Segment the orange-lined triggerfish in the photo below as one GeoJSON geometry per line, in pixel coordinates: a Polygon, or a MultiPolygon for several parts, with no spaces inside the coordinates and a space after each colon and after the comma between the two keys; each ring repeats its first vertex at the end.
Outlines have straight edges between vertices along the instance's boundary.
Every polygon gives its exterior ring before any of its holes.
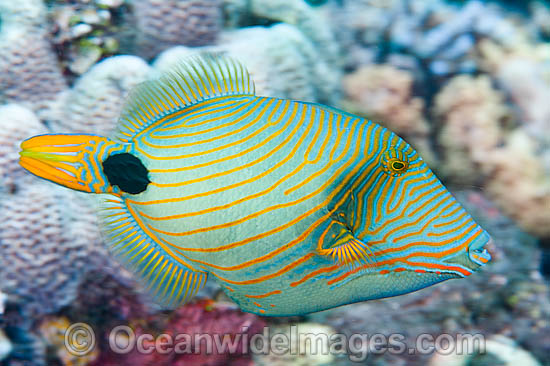
{"type": "Polygon", "coordinates": [[[467,276],[491,259],[484,247],[490,236],[466,213],[410,145],[386,128],[354,115],[318,104],[256,96],[251,78],[241,63],[220,55],[203,55],[185,61],[158,79],[141,84],[132,92],[120,118],[116,134],[111,138],[89,135],[58,134],[37,136],[22,142],[21,165],[38,176],[73,189],[91,193],[106,194],[101,215],[106,239],[114,254],[141,279],[159,303],[169,308],[189,300],[204,284],[208,277],[213,278],[244,311],[266,315],[291,315],[304,314],[354,302],[404,294],[445,280],[467,276]]]}

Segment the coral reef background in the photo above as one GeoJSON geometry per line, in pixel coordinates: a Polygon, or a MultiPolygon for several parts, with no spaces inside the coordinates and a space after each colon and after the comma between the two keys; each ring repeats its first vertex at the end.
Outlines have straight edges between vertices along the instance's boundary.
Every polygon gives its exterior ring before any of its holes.
{"type": "Polygon", "coordinates": [[[266,324],[275,332],[287,333],[291,324],[305,332],[382,334],[401,333],[411,347],[419,334],[482,333],[487,340],[487,353],[461,355],[372,353],[358,364],[381,365],[550,365],[550,6],[546,1],[335,0],[0,0],[0,366],[32,365],[351,365],[347,354],[249,355],[241,343],[232,355],[198,352],[188,355],[164,354],[114,354],[108,350],[108,331],[118,324],[132,325],[137,334],[218,333],[260,333],[266,324]],[[214,51],[226,53],[246,63],[255,81],[258,94],[324,103],[367,117],[390,128],[416,147],[443,181],[494,237],[493,263],[467,280],[451,281],[400,297],[354,304],[300,318],[263,318],[241,312],[210,282],[194,302],[172,312],[160,311],[137,288],[130,275],[112,260],[102,244],[94,212],[95,202],[85,195],[43,183],[18,167],[18,145],[24,138],[41,133],[60,132],[110,134],[127,95],[134,86],[156,75],[189,54],[214,51]],[[64,350],[63,332],[73,322],[86,322],[95,328],[99,346],[85,357],[75,357],[64,350]]]}

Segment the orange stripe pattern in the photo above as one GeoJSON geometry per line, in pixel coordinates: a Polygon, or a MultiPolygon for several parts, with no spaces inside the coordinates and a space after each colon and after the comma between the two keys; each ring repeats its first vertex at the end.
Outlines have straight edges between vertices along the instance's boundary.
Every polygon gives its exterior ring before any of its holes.
{"type": "Polygon", "coordinates": [[[233,290],[227,293],[246,310],[257,312],[260,306],[267,314],[296,314],[324,308],[327,294],[332,292],[343,303],[354,301],[347,284],[365,280],[363,299],[411,291],[423,286],[416,278],[424,276],[433,283],[449,278],[469,275],[480,264],[471,262],[468,252],[469,243],[483,241],[486,236],[437,179],[414,150],[395,134],[371,122],[337,110],[313,104],[253,96],[226,96],[199,102],[193,109],[166,116],[144,128],[133,137],[134,150],[150,171],[151,186],[140,195],[127,197],[125,202],[139,227],[172,254],[199,271],[203,271],[233,290]],[[398,275],[405,280],[394,293],[378,290],[371,283],[398,275]],[[390,174],[384,159],[407,159],[407,171],[403,174],[390,174]],[[311,295],[306,301],[303,293],[311,295]]]}
{"type": "Polygon", "coordinates": [[[209,277],[221,283],[226,292],[243,310],[265,315],[298,315],[358,301],[402,294],[448,279],[467,276],[491,259],[482,248],[489,238],[438,180],[413,148],[392,132],[372,122],[336,109],[316,104],[255,96],[253,83],[241,63],[218,56],[207,56],[181,65],[158,80],[144,83],[133,92],[121,115],[116,142],[95,136],[57,136],[38,137],[24,142],[21,164],[33,173],[63,185],[88,192],[109,193],[102,215],[105,233],[112,250],[142,281],[160,302],[175,307],[193,297],[209,277]],[[140,194],[129,194],[109,185],[102,171],[102,163],[107,155],[122,151],[135,156],[147,170],[149,184],[140,194]]]}

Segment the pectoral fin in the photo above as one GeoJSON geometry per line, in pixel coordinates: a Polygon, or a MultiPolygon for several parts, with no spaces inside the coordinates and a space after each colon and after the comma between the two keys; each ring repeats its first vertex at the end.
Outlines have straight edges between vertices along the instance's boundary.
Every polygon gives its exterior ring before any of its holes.
{"type": "Polygon", "coordinates": [[[331,257],[336,262],[343,265],[353,266],[367,264],[373,264],[376,260],[373,252],[366,242],[354,236],[350,229],[342,222],[334,220],[327,228],[321,237],[318,244],[317,251],[320,255],[331,257]]]}

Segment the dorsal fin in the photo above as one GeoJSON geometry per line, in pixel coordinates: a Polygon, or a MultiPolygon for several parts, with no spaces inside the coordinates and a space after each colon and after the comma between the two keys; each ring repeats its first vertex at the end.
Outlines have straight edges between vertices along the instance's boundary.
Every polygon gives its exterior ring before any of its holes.
{"type": "Polygon", "coordinates": [[[122,111],[115,137],[124,142],[129,142],[137,133],[164,116],[199,102],[216,97],[230,95],[255,95],[254,84],[246,68],[239,62],[229,57],[217,54],[202,54],[185,59],[172,69],[163,74],[160,78],[142,83],[132,90],[122,111]]]}

